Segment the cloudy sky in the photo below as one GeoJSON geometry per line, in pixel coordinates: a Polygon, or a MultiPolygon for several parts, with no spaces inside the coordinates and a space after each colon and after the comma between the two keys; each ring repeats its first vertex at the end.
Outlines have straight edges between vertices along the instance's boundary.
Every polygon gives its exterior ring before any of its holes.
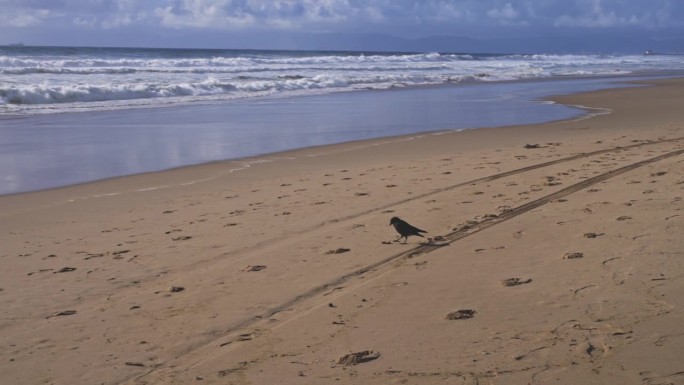
{"type": "Polygon", "coordinates": [[[684,0],[427,0],[419,1],[397,0],[0,0],[0,44],[22,43],[34,45],[184,47],[207,48],[342,49],[470,50],[581,51],[601,50],[614,52],[653,49],[684,51],[684,0]]]}

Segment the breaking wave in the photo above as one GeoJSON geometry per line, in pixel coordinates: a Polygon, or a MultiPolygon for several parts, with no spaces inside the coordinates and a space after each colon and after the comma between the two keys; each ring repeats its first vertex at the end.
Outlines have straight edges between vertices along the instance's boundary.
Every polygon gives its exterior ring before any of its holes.
{"type": "Polygon", "coordinates": [[[446,84],[575,76],[621,75],[664,68],[684,69],[684,64],[664,57],[632,55],[490,55],[423,53],[414,54],[296,52],[286,51],[97,49],[7,47],[0,50],[0,114],[55,112],[85,109],[101,109],[143,105],[147,106],[215,100],[243,99],[267,95],[287,95],[446,84]]]}

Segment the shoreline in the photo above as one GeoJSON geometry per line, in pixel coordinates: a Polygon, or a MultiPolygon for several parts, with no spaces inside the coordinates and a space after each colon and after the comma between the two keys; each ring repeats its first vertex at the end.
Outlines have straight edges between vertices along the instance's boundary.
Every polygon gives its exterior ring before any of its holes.
{"type": "MultiPolygon", "coordinates": [[[[587,106],[575,103],[576,97],[589,93],[647,86],[656,86],[659,81],[681,79],[679,77],[647,80],[642,79],[621,83],[610,88],[552,96],[535,102],[558,104],[585,112],[574,117],[532,124],[455,129],[445,129],[366,139],[353,140],[345,142],[318,145],[232,159],[215,160],[207,162],[179,166],[167,169],[116,176],[73,184],[42,189],[0,195],[0,205],[5,198],[11,202],[8,206],[14,206],[13,202],[27,198],[41,200],[44,195],[61,197],[54,204],[72,203],[81,200],[144,192],[170,188],[180,188],[198,183],[203,183],[227,176],[235,172],[240,172],[255,165],[295,159],[305,159],[311,157],[310,153],[324,154],[353,151],[357,149],[380,146],[397,142],[409,141],[427,136],[456,134],[474,130],[514,129],[518,127],[532,127],[579,121],[611,113],[611,109],[587,106]],[[116,190],[121,186],[125,186],[125,190],[116,190]]],[[[616,79],[609,77],[605,79],[616,79]]]]}
{"type": "MultiPolygon", "coordinates": [[[[308,148],[315,149],[329,144],[323,143],[292,149],[286,149],[270,152],[265,152],[260,154],[232,157],[221,159],[213,159],[202,161],[191,161],[191,163],[185,165],[181,164],[177,166],[165,167],[160,165],[153,166],[154,170],[131,170],[123,174],[119,175],[104,176],[96,179],[80,181],[74,180],[74,183],[55,186],[39,187],[23,191],[9,192],[1,195],[6,196],[17,194],[27,193],[85,185],[92,183],[105,182],[111,179],[137,175],[148,175],[160,172],[162,173],[186,167],[194,167],[212,164],[218,162],[233,162],[242,163],[256,159],[281,155],[286,156],[289,151],[304,150],[308,148]]],[[[386,136],[385,132],[379,133],[383,136],[357,139],[351,137],[347,140],[330,144],[359,143],[368,140],[388,140],[391,138],[400,138],[406,136],[466,130],[469,129],[481,129],[486,127],[478,124],[474,126],[461,126],[455,129],[447,128],[439,128],[431,130],[429,126],[424,129],[416,125],[409,133],[386,136]]],[[[573,80],[584,80],[601,84],[600,88],[615,88],[630,87],[630,85],[644,79],[640,77],[606,77],[604,78],[596,78],[584,79],[578,78],[573,80]]],[[[592,116],[590,109],[582,108],[584,106],[562,104],[552,102],[553,97],[544,96],[540,99],[531,97],[528,100],[524,98],[520,101],[537,104],[543,108],[544,104],[558,105],[551,108],[563,108],[574,109],[580,111],[585,110],[586,118],[592,116]]],[[[459,89],[452,86],[441,86],[437,87],[417,87],[407,90],[401,90],[395,91],[385,90],[380,92],[409,92],[419,90],[440,90],[459,89]]],[[[541,84],[548,83],[548,80],[531,80],[525,81],[507,82],[511,84],[533,84],[537,83],[541,84]]],[[[552,112],[547,112],[548,116],[547,120],[535,124],[550,123],[567,118],[559,116],[554,118],[552,112]]],[[[580,91],[572,90],[572,86],[567,90],[563,90],[569,93],[582,92],[582,87],[591,87],[587,85],[583,86],[574,85],[574,87],[579,87],[580,91]]],[[[84,116],[90,119],[97,116],[97,113],[91,112],[86,112],[84,116]]],[[[112,158],[107,162],[126,162],[123,154],[121,159],[112,158]]],[[[488,128],[520,125],[518,124],[507,124],[502,122],[504,125],[486,126],[488,128]]],[[[17,179],[17,175],[8,174],[5,178],[17,179]]],[[[565,79],[561,80],[555,80],[563,82],[568,81],[572,83],[573,79],[565,79]]],[[[477,84],[476,87],[489,86],[489,84],[477,84]]],[[[54,159],[52,163],[60,163],[60,159],[54,159]]],[[[189,112],[193,111],[191,106],[186,106],[189,112]]],[[[316,98],[314,95],[303,98],[316,98]]],[[[130,154],[130,156],[139,156],[141,155],[130,154]]],[[[103,170],[107,173],[111,173],[111,171],[103,170]]],[[[278,98],[274,99],[282,101],[283,99],[278,98]]],[[[496,87],[497,83],[490,86],[496,87]]],[[[79,151],[76,147],[73,151],[79,151]]],[[[38,175],[31,177],[36,179],[38,175]]],[[[329,103],[336,103],[334,100],[329,103]]],[[[374,93],[377,91],[367,91],[374,93]]],[[[457,124],[454,121],[452,125],[457,124]]],[[[42,177],[48,177],[46,174],[42,177]]],[[[506,82],[497,82],[500,83],[508,83],[506,82]]],[[[93,169],[90,173],[95,172],[93,169]]],[[[200,146],[199,142],[196,146],[200,146]]],[[[335,98],[335,95],[330,96],[335,98]]],[[[21,153],[16,156],[21,156],[21,153]]],[[[78,168],[78,165],[73,166],[78,168]]],[[[143,122],[140,124],[147,124],[143,122]]],[[[30,161],[30,159],[25,160],[30,161]]]]}
{"type": "Polygon", "coordinates": [[[317,93],[311,90],[299,93],[295,92],[285,95],[278,94],[232,99],[221,99],[201,101],[195,101],[186,103],[180,102],[155,105],[125,106],[100,109],[92,109],[86,108],[82,110],[51,112],[32,114],[0,114],[0,122],[4,119],[10,120],[44,116],[58,116],[64,114],[94,114],[105,112],[135,110],[147,110],[200,107],[233,103],[271,102],[293,98],[313,98],[332,95],[341,95],[363,93],[381,93],[412,90],[424,90],[460,87],[517,84],[572,81],[604,81],[608,83],[623,83],[627,84],[650,79],[667,79],[684,77],[684,70],[651,70],[632,73],[620,74],[586,75],[558,75],[547,77],[488,81],[474,80],[465,80],[454,83],[425,84],[377,89],[334,90],[323,93],[317,93]]]}
{"type": "Polygon", "coordinates": [[[649,81],[652,87],[632,87],[553,97],[554,102],[609,109],[613,113],[549,123],[418,134],[309,148],[255,158],[246,171],[227,173],[240,162],[226,161],[57,189],[0,197],[1,282],[0,295],[1,359],[0,376],[17,385],[41,383],[168,384],[282,383],[291,384],[483,383],[520,385],[532,383],[674,383],[683,379],[677,354],[684,346],[684,303],[681,229],[684,225],[684,78],[649,81]],[[410,237],[406,244],[391,242],[397,235],[387,222],[395,215],[428,232],[426,238],[410,237]],[[93,199],[77,199],[113,191],[135,191],[93,199]],[[183,185],[183,181],[221,175],[199,183],[183,185]],[[343,357],[358,352],[360,360],[351,364],[343,357]],[[168,188],[149,190],[142,186],[170,184],[168,188]]]}

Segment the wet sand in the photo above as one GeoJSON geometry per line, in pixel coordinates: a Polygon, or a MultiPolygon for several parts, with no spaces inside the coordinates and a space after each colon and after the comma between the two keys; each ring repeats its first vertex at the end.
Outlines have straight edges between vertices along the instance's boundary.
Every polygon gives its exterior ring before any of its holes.
{"type": "Polygon", "coordinates": [[[10,117],[0,115],[0,181],[0,195],[41,190],[96,181],[108,178],[152,172],[222,160],[238,159],[315,146],[442,130],[453,130],[540,123],[571,118],[581,115],[581,110],[562,105],[538,102],[551,95],[562,95],[624,86],[623,82],[633,78],[565,79],[465,84],[456,86],[426,87],[334,93],[319,95],[263,98],[229,102],[146,108],[10,117]]]}
{"type": "Polygon", "coordinates": [[[684,349],[684,237],[684,79],[650,81],[654,86],[611,90],[555,98],[556,102],[591,107],[591,117],[547,124],[413,135],[310,148],[249,159],[208,164],[46,191],[0,197],[0,309],[1,377],[11,384],[322,384],[416,384],[683,383],[680,354],[684,349]],[[407,244],[391,242],[398,237],[388,222],[395,215],[428,232],[425,238],[409,237],[407,244]]]}

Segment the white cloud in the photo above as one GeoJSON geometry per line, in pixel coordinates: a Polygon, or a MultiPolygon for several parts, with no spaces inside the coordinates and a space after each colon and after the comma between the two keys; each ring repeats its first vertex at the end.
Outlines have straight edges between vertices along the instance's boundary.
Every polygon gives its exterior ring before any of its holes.
{"type": "Polygon", "coordinates": [[[187,27],[200,28],[239,28],[251,26],[255,24],[256,20],[255,16],[250,12],[246,12],[239,7],[229,7],[233,4],[231,0],[183,0],[174,5],[154,9],[154,15],[159,18],[161,25],[173,28],[183,28],[187,27]]]}
{"type": "MultiPolygon", "coordinates": [[[[611,2],[607,2],[613,5],[609,9],[605,6],[606,2],[602,0],[587,0],[583,1],[578,1],[581,11],[576,14],[565,14],[557,17],[554,21],[553,25],[558,27],[589,28],[631,27],[635,26],[649,28],[659,26],[664,26],[669,23],[669,18],[667,13],[663,13],[663,9],[654,9],[647,7],[619,7],[611,2]]],[[[669,7],[669,2],[661,2],[661,7],[669,7]]]]}
{"type": "Polygon", "coordinates": [[[204,28],[233,28],[262,27],[297,28],[353,28],[359,25],[421,25],[433,23],[451,23],[472,14],[471,9],[455,1],[439,0],[414,1],[398,0],[236,0],[176,0],[165,2],[165,6],[157,6],[153,12],[163,26],[177,28],[187,27],[204,28]]]}
{"type": "Polygon", "coordinates": [[[90,27],[96,27],[98,24],[97,20],[93,18],[89,18],[75,17],[72,21],[74,25],[86,27],[92,28],[90,27]]]}
{"type": "Polygon", "coordinates": [[[0,25],[18,28],[22,28],[33,27],[41,25],[51,18],[54,18],[60,15],[47,9],[28,10],[24,9],[18,9],[7,12],[0,12],[0,25]]]}
{"type": "Polygon", "coordinates": [[[514,9],[511,3],[507,3],[501,8],[495,8],[487,11],[487,16],[497,19],[506,19],[510,20],[515,19],[519,17],[520,13],[514,9]]]}
{"type": "Polygon", "coordinates": [[[509,26],[529,26],[529,21],[523,18],[523,13],[519,11],[510,3],[505,3],[502,7],[498,8],[491,9],[485,14],[496,23],[500,25],[509,26]]]}
{"type": "Polygon", "coordinates": [[[106,19],[101,22],[101,26],[106,29],[118,28],[133,24],[134,23],[134,19],[132,15],[127,13],[117,14],[110,17],[106,19]]]}
{"type": "Polygon", "coordinates": [[[684,24],[684,0],[423,0],[0,0],[0,29],[30,29],[37,31],[44,26],[66,31],[76,24],[77,34],[88,28],[103,28],[109,30],[132,28],[160,31],[166,29],[252,31],[277,33],[291,31],[314,32],[376,32],[408,37],[419,37],[432,34],[476,36],[499,36],[515,29],[516,33],[532,35],[549,33],[558,28],[574,30],[625,27],[644,29],[681,28],[684,24]]]}

